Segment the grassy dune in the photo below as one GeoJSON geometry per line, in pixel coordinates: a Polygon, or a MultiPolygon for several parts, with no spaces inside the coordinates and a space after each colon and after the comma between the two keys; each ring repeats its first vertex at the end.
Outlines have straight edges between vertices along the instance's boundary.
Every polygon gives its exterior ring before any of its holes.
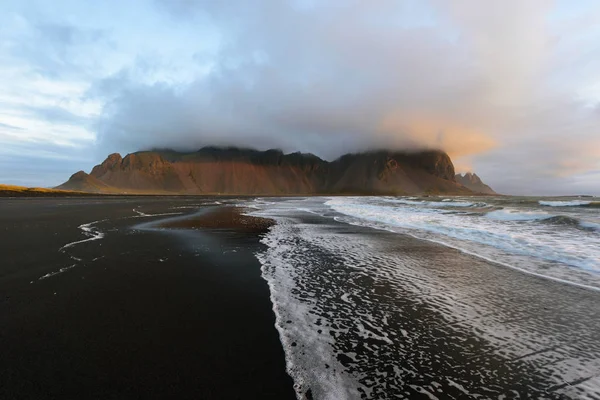
{"type": "Polygon", "coordinates": [[[38,188],[34,187],[32,188],[20,186],[12,185],[8,185],[0,184],[0,197],[11,197],[15,196],[30,197],[53,196],[70,196],[89,195],[89,193],[74,191],[61,190],[45,188],[38,188]]]}
{"type": "Polygon", "coordinates": [[[102,188],[102,190],[97,190],[94,188],[89,191],[81,190],[70,190],[51,188],[25,187],[21,186],[0,184],[0,197],[56,197],[79,196],[115,196],[126,195],[135,196],[178,195],[182,193],[163,191],[148,191],[132,189],[119,189],[108,186],[102,188]]]}

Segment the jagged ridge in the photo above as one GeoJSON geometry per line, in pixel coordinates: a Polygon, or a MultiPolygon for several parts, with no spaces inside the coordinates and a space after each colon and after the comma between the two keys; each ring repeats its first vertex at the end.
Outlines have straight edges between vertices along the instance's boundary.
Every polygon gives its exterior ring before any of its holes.
{"type": "Polygon", "coordinates": [[[341,193],[372,194],[471,193],[469,189],[456,182],[454,167],[448,155],[440,151],[408,152],[375,151],[345,155],[330,163],[312,154],[298,153],[285,154],[279,150],[261,151],[231,147],[206,147],[196,152],[185,153],[168,150],[145,151],[129,154],[123,158],[118,154],[112,154],[101,164],[94,167],[89,175],[81,171],[59,187],[97,192],[112,191],[130,191],[155,193],[210,194],[258,194],[262,195],[295,194],[337,194],[341,193]]]}
{"type": "Polygon", "coordinates": [[[473,191],[477,193],[490,194],[498,194],[494,190],[483,182],[480,177],[473,173],[468,172],[463,175],[459,174],[455,176],[456,181],[462,185],[473,191]]]}

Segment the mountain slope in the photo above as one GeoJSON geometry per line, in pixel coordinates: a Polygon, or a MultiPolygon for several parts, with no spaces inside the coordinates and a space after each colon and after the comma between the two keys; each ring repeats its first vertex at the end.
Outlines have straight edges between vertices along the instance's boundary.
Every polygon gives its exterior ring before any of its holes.
{"type": "Polygon", "coordinates": [[[110,191],[111,187],[105,183],[88,174],[83,171],[79,171],[72,175],[69,180],[56,188],[60,190],[65,190],[80,191],[94,193],[98,193],[110,191]]]}
{"type": "Polygon", "coordinates": [[[447,154],[440,151],[408,152],[375,151],[345,155],[331,163],[311,154],[297,153],[285,154],[278,150],[259,151],[250,149],[206,147],[196,152],[184,153],[167,150],[145,151],[130,154],[123,158],[118,154],[112,154],[101,164],[94,167],[89,175],[80,171],[58,188],[65,188],[99,192],[120,190],[153,193],[279,195],[298,194],[336,194],[340,193],[371,194],[472,193],[469,189],[456,182],[453,164],[447,154]]]}
{"type": "Polygon", "coordinates": [[[459,174],[456,175],[455,178],[457,182],[471,190],[477,193],[490,194],[498,194],[494,190],[483,182],[480,177],[473,173],[469,172],[463,175],[459,174]]]}

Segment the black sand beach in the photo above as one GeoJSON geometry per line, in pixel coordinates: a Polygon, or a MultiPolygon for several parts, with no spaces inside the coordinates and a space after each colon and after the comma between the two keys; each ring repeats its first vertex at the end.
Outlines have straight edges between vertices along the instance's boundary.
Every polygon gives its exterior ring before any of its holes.
{"type": "Polygon", "coordinates": [[[0,399],[50,398],[73,399],[173,398],[182,399],[294,399],[292,379],[286,374],[284,355],[274,323],[268,288],[260,275],[260,265],[253,254],[259,245],[258,236],[262,229],[238,230],[233,224],[224,229],[131,230],[132,226],[168,217],[148,214],[190,213],[215,207],[198,205],[211,200],[187,198],[122,198],[43,199],[0,199],[0,399]],[[103,235],[101,239],[65,245],[103,235]]]}
{"type": "Polygon", "coordinates": [[[546,398],[551,399],[600,398],[600,315],[598,292],[523,273],[430,241],[354,223],[325,205],[323,198],[259,199],[245,203],[269,218],[250,217],[223,198],[177,197],[118,197],[112,198],[7,198],[0,201],[0,399],[118,399],[141,398],[214,399],[295,399],[294,384],[307,399],[403,398],[448,399],[479,398],[546,398]],[[286,357],[295,382],[286,374],[286,357]]]}

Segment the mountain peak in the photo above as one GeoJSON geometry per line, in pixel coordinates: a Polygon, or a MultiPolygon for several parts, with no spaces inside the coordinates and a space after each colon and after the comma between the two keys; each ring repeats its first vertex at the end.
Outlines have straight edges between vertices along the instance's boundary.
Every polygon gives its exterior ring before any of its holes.
{"type": "Polygon", "coordinates": [[[475,192],[486,194],[496,194],[496,192],[483,182],[479,176],[474,173],[470,172],[466,172],[464,175],[458,174],[455,177],[456,181],[466,187],[475,192]]]}
{"type": "Polygon", "coordinates": [[[102,164],[95,166],[92,170],[90,174],[91,175],[97,178],[99,178],[120,165],[122,161],[122,156],[118,153],[111,153],[105,160],[102,164]]]}
{"type": "Polygon", "coordinates": [[[82,170],[79,171],[73,174],[70,178],[70,180],[83,179],[84,179],[88,176],[90,176],[87,173],[82,170]]]}

